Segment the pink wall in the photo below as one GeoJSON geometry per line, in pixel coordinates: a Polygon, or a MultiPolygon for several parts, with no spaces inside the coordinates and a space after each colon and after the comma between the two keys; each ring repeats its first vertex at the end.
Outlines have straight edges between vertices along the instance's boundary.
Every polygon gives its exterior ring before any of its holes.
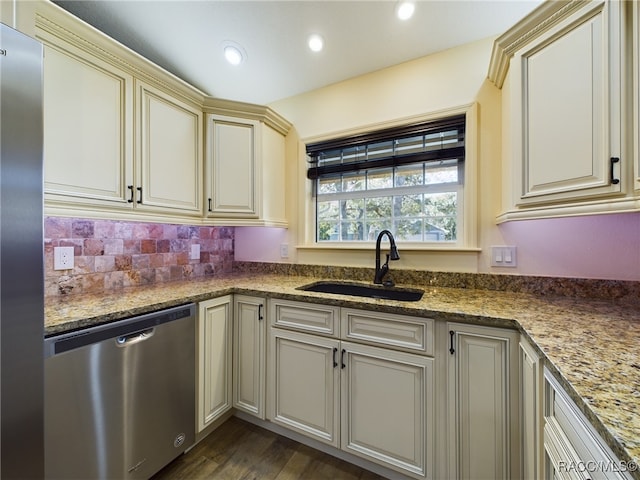
{"type": "Polygon", "coordinates": [[[625,280],[640,281],[640,213],[624,213],[575,217],[507,222],[498,226],[506,244],[517,246],[518,274],[560,277],[625,280]]]}

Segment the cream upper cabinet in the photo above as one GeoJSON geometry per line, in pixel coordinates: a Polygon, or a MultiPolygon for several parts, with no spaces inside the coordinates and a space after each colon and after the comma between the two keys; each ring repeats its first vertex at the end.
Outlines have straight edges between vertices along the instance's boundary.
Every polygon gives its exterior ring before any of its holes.
{"type": "Polygon", "coordinates": [[[232,408],[232,348],[233,318],[232,311],[233,301],[231,296],[226,296],[199,303],[198,312],[198,391],[197,400],[198,432],[203,430],[232,408]]]}
{"type": "Polygon", "coordinates": [[[212,222],[228,225],[254,225],[287,226],[285,203],[285,137],[291,125],[266,107],[251,106],[226,102],[225,109],[221,108],[219,100],[214,104],[212,99],[205,107],[205,111],[227,110],[233,105],[235,115],[225,115],[214,113],[207,113],[206,172],[206,215],[212,222]]]}
{"type": "Polygon", "coordinates": [[[44,68],[44,186],[46,206],[55,205],[59,207],[84,205],[99,208],[130,209],[128,185],[133,185],[133,76],[88,53],[77,46],[54,36],[49,29],[51,25],[40,23],[37,36],[45,45],[44,68]]]}
{"type": "Polygon", "coordinates": [[[507,107],[503,121],[503,155],[506,161],[503,211],[497,221],[516,219],[619,211],[639,208],[640,204],[632,186],[634,169],[630,147],[631,132],[629,127],[627,107],[630,103],[630,81],[627,63],[627,18],[630,3],[615,1],[590,1],[586,2],[546,2],[495,42],[490,77],[501,88],[506,79],[503,95],[507,107]],[[501,62],[508,67],[508,75],[498,67],[500,56],[511,58],[501,62]]]}
{"type": "Polygon", "coordinates": [[[461,479],[489,478],[506,480],[520,477],[519,458],[519,426],[517,385],[518,371],[518,332],[488,327],[449,323],[447,327],[449,335],[449,352],[447,359],[448,389],[447,387],[449,477],[461,479]]]}
{"type": "Polygon", "coordinates": [[[202,213],[202,112],[195,107],[179,100],[157,88],[137,80],[137,93],[138,105],[136,123],[138,127],[137,143],[139,148],[138,157],[136,191],[133,197],[137,208],[144,210],[156,210],[200,217],[202,213]]]}
{"type": "Polygon", "coordinates": [[[265,404],[266,358],[266,329],[265,306],[266,302],[264,298],[239,295],[234,295],[234,330],[233,343],[234,347],[233,392],[233,406],[237,409],[251,414],[261,419],[265,419],[265,404]]]}
{"type": "Polygon", "coordinates": [[[259,159],[262,153],[261,143],[261,122],[228,117],[208,115],[208,157],[209,163],[208,208],[209,216],[229,216],[233,217],[244,216],[251,218],[258,218],[257,197],[259,159]]]}
{"type": "Polygon", "coordinates": [[[202,95],[164,72],[50,2],[36,2],[36,36],[45,46],[44,75],[44,126],[45,214],[113,218],[143,218],[151,220],[184,219],[203,218],[203,154],[202,95]]]}

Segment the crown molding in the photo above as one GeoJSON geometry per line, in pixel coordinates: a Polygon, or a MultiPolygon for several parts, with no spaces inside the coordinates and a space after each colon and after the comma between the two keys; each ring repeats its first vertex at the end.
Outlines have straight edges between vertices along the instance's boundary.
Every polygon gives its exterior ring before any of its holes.
{"type": "Polygon", "coordinates": [[[487,78],[499,88],[503,86],[509,67],[509,63],[515,52],[529,43],[584,5],[590,3],[592,0],[547,0],[502,35],[496,39],[494,43],[487,78]]]}
{"type": "Polygon", "coordinates": [[[260,105],[205,96],[203,106],[203,112],[206,113],[216,114],[255,120],[262,122],[275,130],[282,135],[286,136],[293,125],[283,117],[269,107],[260,105]]]}

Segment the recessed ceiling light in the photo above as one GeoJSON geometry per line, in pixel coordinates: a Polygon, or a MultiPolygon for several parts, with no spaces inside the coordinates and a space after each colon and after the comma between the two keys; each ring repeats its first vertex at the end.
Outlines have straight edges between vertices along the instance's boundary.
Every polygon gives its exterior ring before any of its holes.
{"type": "Polygon", "coordinates": [[[226,41],[223,45],[225,59],[232,65],[237,66],[244,62],[247,56],[246,53],[242,47],[234,42],[226,41]]]}
{"type": "Polygon", "coordinates": [[[311,50],[315,52],[318,52],[322,50],[324,45],[324,42],[323,37],[317,34],[313,34],[309,36],[308,41],[308,45],[311,50]]]}
{"type": "Polygon", "coordinates": [[[412,1],[400,1],[396,8],[396,13],[397,17],[401,20],[407,20],[412,17],[415,10],[415,3],[412,1]]]}

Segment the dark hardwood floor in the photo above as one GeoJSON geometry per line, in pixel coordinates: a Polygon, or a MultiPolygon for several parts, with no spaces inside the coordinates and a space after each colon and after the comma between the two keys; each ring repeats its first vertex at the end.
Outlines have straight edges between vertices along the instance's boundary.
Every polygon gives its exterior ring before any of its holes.
{"type": "Polygon", "coordinates": [[[286,480],[302,479],[307,480],[381,480],[383,477],[274,433],[235,417],[232,417],[187,453],[181,456],[155,475],[151,480],[175,480],[198,479],[233,480],[246,479],[265,480],[269,479],[286,480]]]}

